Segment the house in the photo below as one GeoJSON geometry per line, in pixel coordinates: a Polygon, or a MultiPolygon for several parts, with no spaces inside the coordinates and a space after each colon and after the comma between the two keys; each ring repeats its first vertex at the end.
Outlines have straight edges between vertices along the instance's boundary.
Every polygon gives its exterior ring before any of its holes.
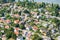
{"type": "Polygon", "coordinates": [[[14,30],[14,32],[16,35],[17,37],[19,34],[20,33],[16,30],[14,30]]]}
{"type": "Polygon", "coordinates": [[[30,38],[26,37],[26,40],[32,40],[30,38]]]}
{"type": "Polygon", "coordinates": [[[24,37],[27,36],[28,32],[26,30],[22,30],[22,34],[24,37]]]}
{"type": "Polygon", "coordinates": [[[8,19],[4,21],[8,24],[12,22],[8,19]]]}
{"type": "Polygon", "coordinates": [[[7,40],[7,39],[5,35],[2,35],[2,40],[7,40]]]}
{"type": "Polygon", "coordinates": [[[37,15],[37,12],[35,12],[31,11],[32,16],[33,15],[37,15]]]}
{"type": "Polygon", "coordinates": [[[18,10],[19,8],[21,12],[22,7],[23,6],[18,6],[18,10]]]}
{"type": "Polygon", "coordinates": [[[26,40],[31,40],[31,38],[32,32],[29,31],[26,37],[26,40]]]}
{"type": "Polygon", "coordinates": [[[39,31],[45,36],[47,35],[46,32],[45,32],[42,30],[39,31]]]}
{"type": "Polygon", "coordinates": [[[27,29],[25,30],[30,30],[31,28],[31,26],[29,26],[25,28],[27,29]]]}
{"type": "Polygon", "coordinates": [[[28,38],[30,38],[32,34],[33,33],[29,31],[27,35],[28,38]]]}
{"type": "Polygon", "coordinates": [[[21,21],[18,20],[14,20],[14,23],[17,24],[21,21]]]}
{"type": "Polygon", "coordinates": [[[30,38],[32,34],[32,32],[25,30],[23,30],[22,33],[23,36],[26,37],[30,38]]]}
{"type": "Polygon", "coordinates": [[[24,36],[19,36],[15,39],[18,40],[24,40],[23,37],[24,36]]]}
{"type": "Polygon", "coordinates": [[[43,22],[42,25],[42,26],[47,27],[49,24],[47,22],[43,22]]]}
{"type": "Polygon", "coordinates": [[[51,31],[53,35],[57,33],[57,30],[54,28],[52,28],[51,31]]]}
{"type": "Polygon", "coordinates": [[[36,31],[38,30],[38,27],[34,25],[32,28],[35,32],[36,31]]]}
{"type": "Polygon", "coordinates": [[[25,23],[26,30],[29,30],[33,28],[29,25],[27,24],[26,24],[25,23]]]}
{"type": "Polygon", "coordinates": [[[0,23],[3,22],[3,21],[0,17],[0,23]]]}
{"type": "Polygon", "coordinates": [[[22,34],[25,38],[26,36],[26,40],[30,40],[30,38],[32,34],[32,32],[24,30],[23,29],[23,34],[22,34]]]}
{"type": "Polygon", "coordinates": [[[45,36],[47,35],[48,30],[44,28],[40,28],[40,32],[45,36]]]}
{"type": "Polygon", "coordinates": [[[6,17],[1,17],[2,20],[6,20],[6,17]]]}
{"type": "Polygon", "coordinates": [[[50,12],[46,11],[45,14],[48,15],[49,13],[50,12]]]}
{"type": "Polygon", "coordinates": [[[4,27],[7,29],[11,28],[7,25],[4,27]]]}
{"type": "Polygon", "coordinates": [[[38,20],[40,17],[40,15],[38,15],[37,18],[38,20]]]}
{"type": "Polygon", "coordinates": [[[49,29],[52,29],[54,27],[53,24],[50,24],[49,27],[49,29]]]}
{"type": "Polygon", "coordinates": [[[40,23],[37,19],[35,20],[34,21],[35,24],[39,24],[40,23]]]}
{"type": "Polygon", "coordinates": [[[19,33],[20,28],[19,30],[18,26],[17,28],[14,28],[14,32],[16,35],[17,37],[19,33]]]}
{"type": "Polygon", "coordinates": [[[24,18],[25,22],[28,18],[27,15],[25,15],[25,20],[24,18]]]}
{"type": "Polygon", "coordinates": [[[19,18],[20,17],[19,14],[14,14],[14,17],[19,18]]]}
{"type": "Polygon", "coordinates": [[[25,17],[26,16],[21,16],[22,21],[24,21],[25,17]]]}
{"type": "Polygon", "coordinates": [[[36,18],[37,16],[37,14],[35,14],[34,13],[33,18],[36,18]]]}

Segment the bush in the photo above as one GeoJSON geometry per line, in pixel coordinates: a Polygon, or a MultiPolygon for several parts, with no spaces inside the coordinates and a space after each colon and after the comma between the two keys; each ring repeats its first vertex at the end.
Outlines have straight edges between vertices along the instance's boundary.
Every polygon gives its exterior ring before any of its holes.
{"type": "Polygon", "coordinates": [[[15,40],[16,36],[13,32],[10,31],[6,33],[6,35],[7,39],[12,38],[14,38],[15,40]]]}

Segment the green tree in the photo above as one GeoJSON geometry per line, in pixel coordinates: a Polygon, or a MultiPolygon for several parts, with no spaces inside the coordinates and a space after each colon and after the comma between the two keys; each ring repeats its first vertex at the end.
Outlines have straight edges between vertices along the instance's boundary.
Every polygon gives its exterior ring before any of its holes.
{"type": "Polygon", "coordinates": [[[39,5],[41,5],[41,7],[45,8],[45,3],[43,2],[39,5]]]}
{"type": "Polygon", "coordinates": [[[9,31],[7,31],[6,35],[7,39],[12,38],[14,38],[15,40],[16,36],[13,32],[9,31]]]}
{"type": "Polygon", "coordinates": [[[2,40],[1,37],[0,40],[2,40]]]}
{"type": "Polygon", "coordinates": [[[3,3],[4,1],[5,0],[0,0],[0,3],[3,3]]]}
{"type": "Polygon", "coordinates": [[[19,28],[24,29],[25,29],[25,26],[22,24],[20,24],[19,28]]]}
{"type": "Polygon", "coordinates": [[[38,34],[34,34],[32,37],[32,40],[42,40],[42,39],[38,34]]]}

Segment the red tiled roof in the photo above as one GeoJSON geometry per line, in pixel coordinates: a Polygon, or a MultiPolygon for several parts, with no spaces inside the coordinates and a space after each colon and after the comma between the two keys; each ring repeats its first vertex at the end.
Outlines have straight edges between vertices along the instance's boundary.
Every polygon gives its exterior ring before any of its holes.
{"type": "Polygon", "coordinates": [[[38,27],[36,26],[33,27],[34,30],[38,30],[38,27]]]}
{"type": "Polygon", "coordinates": [[[9,23],[12,22],[8,19],[4,21],[7,23],[9,23]]]}
{"type": "Polygon", "coordinates": [[[7,29],[10,27],[8,25],[4,27],[7,29]]]}
{"type": "Polygon", "coordinates": [[[20,33],[17,31],[13,32],[17,35],[20,33]]]}
{"type": "Polygon", "coordinates": [[[19,28],[15,28],[14,32],[17,36],[19,33],[19,28]]]}
{"type": "Polygon", "coordinates": [[[14,23],[17,24],[19,23],[19,20],[15,20],[14,23]]]}

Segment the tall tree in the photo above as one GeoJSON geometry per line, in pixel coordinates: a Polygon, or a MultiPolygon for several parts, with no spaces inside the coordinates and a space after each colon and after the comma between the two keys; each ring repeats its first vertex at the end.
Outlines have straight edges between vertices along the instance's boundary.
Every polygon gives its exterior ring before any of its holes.
{"type": "Polygon", "coordinates": [[[32,40],[42,40],[42,39],[38,34],[34,34],[32,37],[32,40]]]}
{"type": "Polygon", "coordinates": [[[3,3],[4,0],[0,0],[0,3],[3,3]]]}

